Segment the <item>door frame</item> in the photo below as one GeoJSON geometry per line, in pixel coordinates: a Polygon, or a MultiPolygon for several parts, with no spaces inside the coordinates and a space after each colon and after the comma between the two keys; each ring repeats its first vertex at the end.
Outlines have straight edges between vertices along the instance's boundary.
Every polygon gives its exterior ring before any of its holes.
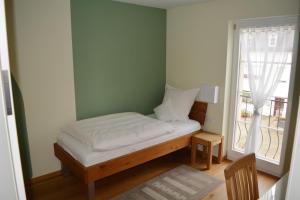
{"type": "Polygon", "coordinates": [[[25,190],[19,148],[15,119],[13,101],[12,89],[10,75],[9,51],[8,49],[7,30],[6,21],[5,4],[4,0],[0,0],[0,59],[1,63],[0,70],[0,131],[0,138],[3,146],[0,147],[1,151],[1,155],[5,160],[2,161],[6,164],[1,165],[1,170],[4,174],[7,180],[1,178],[1,185],[5,183],[5,193],[1,194],[10,199],[26,199],[26,195],[25,190]],[[9,85],[10,95],[8,98],[11,102],[12,114],[8,116],[7,114],[4,90],[2,71],[3,67],[7,68],[8,74],[9,85]]]}
{"type": "Polygon", "coordinates": [[[288,94],[287,117],[286,122],[285,129],[283,133],[283,139],[279,164],[265,161],[259,156],[257,156],[257,169],[273,175],[280,177],[283,172],[285,155],[290,123],[291,111],[293,96],[295,77],[297,56],[297,52],[299,35],[299,16],[274,16],[276,17],[257,18],[251,19],[239,20],[234,22],[233,39],[233,49],[232,64],[233,66],[231,70],[232,74],[230,93],[231,93],[229,109],[229,118],[227,150],[227,156],[229,160],[235,160],[241,158],[244,154],[240,152],[233,150],[234,126],[235,128],[236,105],[239,93],[239,85],[238,83],[240,70],[239,67],[239,51],[240,53],[239,41],[240,37],[239,32],[240,28],[252,26],[252,25],[259,26],[264,26],[294,24],[296,25],[293,52],[293,57],[291,66],[291,70],[289,90],[288,94]]]}

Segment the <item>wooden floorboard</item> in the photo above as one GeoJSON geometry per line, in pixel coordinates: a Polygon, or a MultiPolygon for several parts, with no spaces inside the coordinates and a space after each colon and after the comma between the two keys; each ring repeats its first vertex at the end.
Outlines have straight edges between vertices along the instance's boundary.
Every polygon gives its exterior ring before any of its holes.
{"type": "MultiPolygon", "coordinates": [[[[190,158],[190,151],[182,150],[163,157],[162,157],[125,171],[108,177],[96,182],[96,197],[100,200],[109,199],[118,194],[126,191],[158,175],[176,167],[182,164],[189,164],[190,158]]],[[[85,199],[85,186],[77,179],[73,176],[63,177],[64,176],[59,176],[52,179],[39,183],[33,184],[29,192],[29,199],[40,200],[78,200],[85,199]]],[[[260,194],[262,194],[272,186],[278,179],[263,173],[258,173],[258,178],[260,194]]],[[[227,165],[230,164],[230,161],[224,161],[220,164],[213,163],[211,169],[203,172],[224,180],[224,170],[227,165]]],[[[223,200],[227,198],[226,193],[225,183],[224,183],[213,191],[203,199],[218,200],[223,200]]],[[[197,164],[193,167],[200,169],[205,169],[205,161],[197,160],[197,164]]]]}

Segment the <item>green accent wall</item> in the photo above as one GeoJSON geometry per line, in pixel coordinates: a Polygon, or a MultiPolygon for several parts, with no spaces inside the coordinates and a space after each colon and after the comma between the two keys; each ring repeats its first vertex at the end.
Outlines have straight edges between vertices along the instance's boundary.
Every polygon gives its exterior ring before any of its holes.
{"type": "Polygon", "coordinates": [[[17,130],[19,147],[21,160],[23,175],[24,180],[25,182],[31,179],[32,177],[32,170],[30,154],[29,148],[28,135],[26,123],[26,119],[25,112],[24,103],[21,91],[17,83],[12,75],[11,74],[12,93],[13,91],[14,107],[15,111],[16,125],[17,130]]]}
{"type": "Polygon", "coordinates": [[[140,112],[146,114],[153,112],[153,108],[161,102],[163,96],[166,77],[166,10],[116,2],[109,0],[91,0],[87,1],[77,0],[71,0],[72,33],[76,104],[77,119],[81,119],[106,114],[119,112],[134,111],[140,112]]]}

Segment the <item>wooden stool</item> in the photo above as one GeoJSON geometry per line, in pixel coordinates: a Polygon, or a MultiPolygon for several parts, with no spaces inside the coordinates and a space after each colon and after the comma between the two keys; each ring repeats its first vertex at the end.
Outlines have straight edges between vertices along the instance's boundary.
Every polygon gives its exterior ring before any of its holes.
{"type": "Polygon", "coordinates": [[[208,153],[207,158],[207,169],[210,169],[212,164],[212,154],[213,146],[215,145],[219,145],[218,152],[218,163],[221,163],[222,159],[222,152],[223,140],[223,136],[221,135],[205,132],[201,132],[192,136],[192,146],[191,159],[191,163],[192,165],[195,164],[196,160],[196,156],[197,146],[198,144],[203,145],[203,153],[205,148],[207,148],[208,153]]]}

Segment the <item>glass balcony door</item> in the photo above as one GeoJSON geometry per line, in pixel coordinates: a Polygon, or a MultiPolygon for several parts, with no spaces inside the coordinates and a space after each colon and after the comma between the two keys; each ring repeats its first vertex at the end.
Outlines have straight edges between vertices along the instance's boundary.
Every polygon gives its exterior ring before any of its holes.
{"type": "MultiPolygon", "coordinates": [[[[248,29],[252,27],[258,32],[260,28],[273,27],[270,31],[270,36],[267,41],[269,46],[276,44],[276,31],[283,27],[290,29],[293,34],[292,41],[284,41],[291,43],[290,48],[286,48],[284,53],[288,55],[284,63],[277,63],[280,52],[273,52],[272,59],[265,58],[263,65],[269,65],[273,67],[284,66],[280,80],[273,94],[265,99],[265,103],[261,112],[261,119],[259,125],[259,132],[260,142],[259,147],[256,153],[257,159],[258,169],[265,171],[274,175],[280,176],[282,172],[287,137],[289,125],[290,112],[295,70],[296,52],[296,44],[298,40],[298,36],[297,17],[275,17],[249,20],[243,20],[237,23],[234,33],[233,73],[232,88],[233,95],[231,101],[232,102],[231,109],[232,113],[230,127],[230,136],[228,146],[228,158],[234,160],[244,155],[246,140],[250,127],[253,118],[254,108],[251,91],[249,84],[249,69],[247,57],[241,49],[241,35],[244,29],[248,29]]],[[[252,60],[252,65],[258,68],[262,66],[259,60],[252,60]]],[[[249,53],[256,56],[266,52],[251,52],[249,53]]]]}

